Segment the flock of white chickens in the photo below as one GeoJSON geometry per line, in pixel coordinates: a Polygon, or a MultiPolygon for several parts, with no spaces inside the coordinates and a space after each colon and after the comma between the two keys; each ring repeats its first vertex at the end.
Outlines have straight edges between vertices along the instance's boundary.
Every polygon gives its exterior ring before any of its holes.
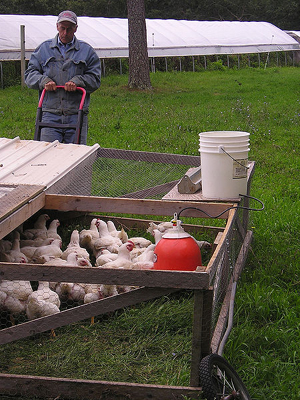
{"type": "MultiPolygon", "coordinates": [[[[173,226],[171,222],[164,222],[157,224],[151,222],[147,231],[152,234],[154,238],[153,242],[143,237],[129,237],[124,229],[117,230],[112,220],[107,222],[98,218],[92,219],[89,229],[73,230],[69,243],[62,251],[62,240],[57,231],[60,224],[59,219],[53,219],[47,227],[50,217],[46,214],[41,214],[35,222],[31,229],[18,229],[13,232],[13,237],[11,241],[6,239],[0,240],[0,261],[11,263],[36,263],[40,264],[80,266],[131,269],[152,269],[154,264],[154,249],[164,232],[173,226]]],[[[8,312],[12,321],[17,315],[24,314],[30,320],[60,312],[61,304],[65,301],[73,301],[79,304],[83,304],[98,300],[108,296],[119,294],[132,289],[131,287],[99,284],[86,284],[66,282],[39,282],[37,289],[33,289],[31,282],[18,280],[11,281],[3,279],[0,283],[0,309],[8,312]]],[[[200,242],[199,246],[207,245],[207,242],[200,242]]]]}

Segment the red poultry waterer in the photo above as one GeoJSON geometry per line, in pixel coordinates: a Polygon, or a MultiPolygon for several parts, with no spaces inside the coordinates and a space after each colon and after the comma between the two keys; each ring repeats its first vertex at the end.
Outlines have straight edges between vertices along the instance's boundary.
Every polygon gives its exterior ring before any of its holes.
{"type": "Polygon", "coordinates": [[[175,270],[194,271],[197,267],[202,265],[201,254],[200,249],[194,238],[186,232],[184,230],[181,226],[181,221],[174,218],[174,226],[166,232],[157,244],[154,253],[155,256],[154,269],[159,270],[175,270]]]}

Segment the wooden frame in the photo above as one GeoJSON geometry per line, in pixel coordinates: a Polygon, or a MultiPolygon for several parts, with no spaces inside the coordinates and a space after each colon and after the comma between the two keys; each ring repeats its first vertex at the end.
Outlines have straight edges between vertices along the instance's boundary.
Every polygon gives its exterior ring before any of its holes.
{"type": "MultiPolygon", "coordinates": [[[[58,314],[31,321],[4,329],[0,330],[0,344],[8,343],[35,334],[60,327],[71,323],[162,296],[181,289],[194,289],[194,309],[190,387],[162,387],[154,385],[125,384],[121,383],[93,381],[92,386],[100,391],[104,390],[115,394],[104,398],[115,398],[114,395],[124,390],[124,395],[130,395],[132,399],[138,399],[144,391],[149,391],[154,398],[170,398],[170,394],[176,398],[181,395],[194,396],[200,393],[198,368],[201,358],[217,348],[225,328],[230,287],[226,288],[227,292],[222,310],[214,332],[211,331],[212,321],[213,293],[213,280],[223,255],[227,248],[233,229],[237,230],[237,221],[238,215],[235,203],[207,203],[168,201],[106,198],[79,196],[73,196],[45,194],[44,210],[57,210],[67,212],[121,212],[125,214],[138,213],[150,215],[172,215],[173,209],[180,210],[187,207],[199,207],[212,213],[224,212],[221,218],[227,218],[227,224],[219,236],[212,256],[207,266],[198,271],[193,272],[179,271],[160,271],[152,270],[144,271],[100,269],[79,267],[69,267],[45,266],[33,264],[14,264],[0,263],[0,273],[3,279],[13,280],[20,279],[20,268],[22,268],[22,279],[29,280],[64,281],[74,281],[75,276],[77,282],[120,284],[139,286],[136,290],[63,311],[58,314]],[[78,312],[79,307],[83,312],[82,314],[78,312]]],[[[73,390],[77,390],[79,384],[84,388],[87,382],[80,380],[55,379],[47,377],[9,376],[0,374],[0,393],[8,393],[8,381],[14,381],[13,387],[18,389],[18,393],[23,395],[28,394],[34,395],[38,382],[43,382],[47,388],[47,393],[68,396],[65,398],[78,398],[73,396],[73,390]],[[21,389],[26,381],[26,390],[21,389]],[[54,387],[50,383],[57,383],[54,387]]],[[[246,255],[251,239],[249,234],[243,243],[240,258],[238,262],[237,275],[239,275],[246,259],[246,255]]],[[[194,217],[200,217],[196,210],[186,210],[187,215],[194,217]]],[[[93,399],[95,395],[92,391],[89,395],[81,398],[93,399]]]]}

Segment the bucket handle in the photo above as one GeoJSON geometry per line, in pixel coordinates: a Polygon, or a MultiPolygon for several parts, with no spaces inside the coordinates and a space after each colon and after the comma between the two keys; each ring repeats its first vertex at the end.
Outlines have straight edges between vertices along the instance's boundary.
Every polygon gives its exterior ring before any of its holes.
{"type": "Polygon", "coordinates": [[[234,161],[238,164],[242,166],[244,168],[248,169],[251,167],[244,165],[237,160],[233,157],[226,151],[222,145],[221,145],[218,147],[219,153],[223,152],[227,155],[234,161]]]}

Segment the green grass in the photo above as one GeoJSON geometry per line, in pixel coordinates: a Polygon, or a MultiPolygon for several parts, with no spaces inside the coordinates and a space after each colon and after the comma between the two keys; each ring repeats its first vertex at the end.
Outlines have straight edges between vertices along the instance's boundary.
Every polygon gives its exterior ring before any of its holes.
{"type": "MultiPolygon", "coordinates": [[[[300,345],[299,323],[300,319],[300,257],[299,253],[300,201],[299,189],[300,161],[299,137],[300,111],[299,68],[281,68],[208,71],[197,73],[158,73],[150,75],[154,90],[146,93],[126,90],[127,76],[109,76],[104,78],[100,89],[92,95],[88,144],[98,143],[104,147],[199,155],[199,132],[214,130],[242,130],[250,133],[250,159],[257,163],[250,193],[264,202],[265,210],[251,214],[250,229],[254,230],[254,240],[247,264],[238,285],[235,307],[234,327],[227,342],[224,355],[239,372],[253,398],[270,400],[299,399],[300,345]]],[[[111,316],[99,318],[92,328],[88,323],[60,329],[56,339],[50,341],[47,335],[3,346],[0,351],[0,361],[6,360],[1,372],[134,381],[168,384],[187,385],[189,381],[189,366],[191,298],[187,295],[162,299],[132,308],[111,316]],[[43,355],[42,361],[37,364],[32,363],[39,353],[43,355]],[[80,346],[74,347],[73,337],[78,337],[80,346]]],[[[35,91],[14,87],[0,91],[0,132],[3,137],[29,139],[33,137],[37,95],[35,91]]]]}

